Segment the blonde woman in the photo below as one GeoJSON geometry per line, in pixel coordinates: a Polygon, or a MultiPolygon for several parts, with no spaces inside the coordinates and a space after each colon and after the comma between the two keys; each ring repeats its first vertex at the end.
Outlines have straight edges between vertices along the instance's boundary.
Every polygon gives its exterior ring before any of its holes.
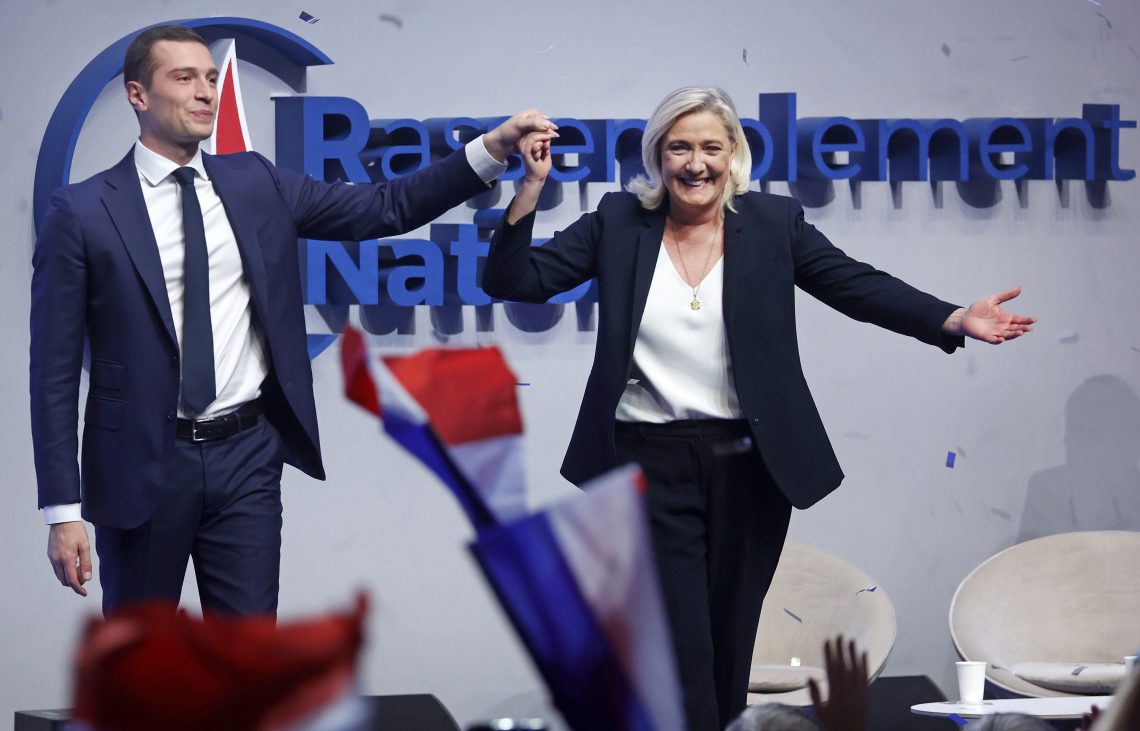
{"type": "Polygon", "coordinates": [[[793,291],[797,286],[850,317],[882,326],[952,353],[967,336],[997,344],[1027,332],[1035,319],[1007,313],[1000,305],[1020,292],[1015,288],[962,307],[937,299],[844,254],[804,219],[802,207],[791,198],[748,191],[751,156],[732,101],[721,89],[686,87],[667,95],[648,121],[641,146],[646,173],[624,192],[605,195],[597,207],[540,247],[530,247],[535,207],[551,165],[548,143],[531,136],[519,142],[527,172],[490,247],[482,284],[487,294],[504,299],[538,303],[596,277],[600,318],[595,359],[561,473],[577,485],[623,462],[638,462],[648,478],[647,504],[661,583],[670,619],[690,731],[718,731],[744,709],[752,645],[760,610],[784,541],[792,506],[805,509],[836,488],[843,477],[800,368],[793,291]]]}

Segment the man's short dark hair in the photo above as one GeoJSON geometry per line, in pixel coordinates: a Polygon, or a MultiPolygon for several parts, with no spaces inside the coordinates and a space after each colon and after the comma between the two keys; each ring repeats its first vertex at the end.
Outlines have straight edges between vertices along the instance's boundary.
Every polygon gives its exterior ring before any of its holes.
{"type": "Polygon", "coordinates": [[[197,32],[185,27],[173,25],[160,25],[145,30],[132,41],[125,54],[123,71],[124,75],[124,84],[131,81],[136,81],[149,88],[157,64],[152,54],[153,47],[158,41],[196,42],[208,47],[207,43],[197,32]]]}

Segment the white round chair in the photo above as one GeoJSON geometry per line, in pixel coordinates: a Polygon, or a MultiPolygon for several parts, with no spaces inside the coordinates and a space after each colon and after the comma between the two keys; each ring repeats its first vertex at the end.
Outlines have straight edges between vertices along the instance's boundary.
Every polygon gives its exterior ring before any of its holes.
{"type": "Polygon", "coordinates": [[[773,702],[804,707],[811,704],[807,683],[812,676],[820,682],[822,694],[826,697],[823,651],[824,641],[840,634],[855,641],[858,648],[868,653],[870,679],[874,679],[884,667],[896,638],[896,621],[894,607],[886,593],[874,580],[846,561],[821,549],[793,541],[787,541],[764,604],[754,647],[748,704],[773,702]]]}
{"type": "Polygon", "coordinates": [[[984,561],[961,582],[951,602],[949,617],[951,635],[958,653],[964,660],[988,661],[987,680],[999,695],[1030,697],[1110,694],[1124,674],[1123,657],[1134,653],[1140,644],[1140,531],[1097,531],[1055,534],[1016,545],[984,561]]]}

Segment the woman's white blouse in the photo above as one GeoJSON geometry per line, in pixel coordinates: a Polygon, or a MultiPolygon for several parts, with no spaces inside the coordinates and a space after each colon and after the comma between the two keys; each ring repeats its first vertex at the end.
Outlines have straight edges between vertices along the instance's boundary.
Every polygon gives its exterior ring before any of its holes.
{"type": "Polygon", "coordinates": [[[701,305],[699,311],[691,308],[692,288],[680,277],[662,244],[659,253],[633,353],[633,370],[615,413],[617,421],[661,423],[689,419],[743,419],[735,389],[723,318],[723,255],[700,283],[697,295],[701,305]]]}

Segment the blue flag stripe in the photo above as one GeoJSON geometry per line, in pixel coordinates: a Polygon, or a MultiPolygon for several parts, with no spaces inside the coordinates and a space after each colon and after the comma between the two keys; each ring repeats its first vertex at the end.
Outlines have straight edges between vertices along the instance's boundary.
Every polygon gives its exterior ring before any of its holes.
{"type": "Polygon", "coordinates": [[[477,532],[496,525],[496,520],[479,493],[450,457],[447,450],[427,424],[411,422],[395,411],[385,411],[383,415],[384,429],[392,438],[439,476],[455,495],[477,532]]]}
{"type": "Polygon", "coordinates": [[[634,690],[599,623],[582,594],[546,517],[541,514],[481,532],[471,549],[547,683],[555,704],[573,730],[584,731],[604,728],[619,731],[654,731],[648,712],[634,690]]]}

